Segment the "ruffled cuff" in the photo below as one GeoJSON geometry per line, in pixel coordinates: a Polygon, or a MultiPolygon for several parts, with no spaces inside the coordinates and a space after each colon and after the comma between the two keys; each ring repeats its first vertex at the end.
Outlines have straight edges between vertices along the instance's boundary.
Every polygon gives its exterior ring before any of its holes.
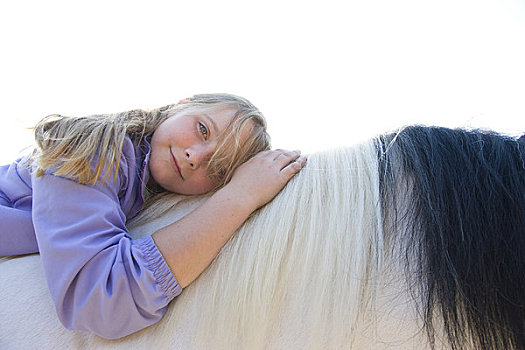
{"type": "Polygon", "coordinates": [[[182,292],[182,288],[171,271],[162,255],[155,244],[151,236],[147,236],[135,241],[135,243],[142,252],[145,260],[145,267],[152,271],[155,279],[159,284],[159,285],[168,299],[171,300],[177,296],[182,292]]]}

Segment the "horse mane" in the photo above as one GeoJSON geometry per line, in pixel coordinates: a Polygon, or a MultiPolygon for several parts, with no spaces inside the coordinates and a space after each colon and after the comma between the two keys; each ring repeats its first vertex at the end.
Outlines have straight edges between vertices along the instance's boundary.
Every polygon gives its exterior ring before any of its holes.
{"type": "Polygon", "coordinates": [[[369,330],[378,327],[377,315],[389,314],[388,303],[378,303],[378,293],[392,281],[388,278],[399,270],[404,271],[403,281],[419,322],[426,331],[428,348],[446,344],[453,349],[525,349],[525,277],[523,253],[525,246],[525,147],[521,141],[488,131],[409,126],[358,145],[309,155],[307,165],[272,202],[257,212],[244,224],[201,278],[184,291],[199,302],[192,305],[195,321],[194,345],[199,348],[272,348],[271,339],[286,339],[283,333],[300,334],[304,339],[294,339],[293,348],[352,348],[362,333],[379,341],[389,341],[369,330]],[[384,261],[396,266],[385,266],[384,261]]]}
{"type": "Polygon", "coordinates": [[[398,258],[404,261],[407,283],[418,303],[430,343],[434,344],[436,321],[440,322],[451,349],[463,349],[470,346],[475,349],[525,349],[525,210],[525,142],[491,132],[476,130],[455,130],[438,127],[410,126],[400,131],[382,136],[378,140],[384,219],[391,226],[384,231],[395,234],[393,246],[398,258]]]}

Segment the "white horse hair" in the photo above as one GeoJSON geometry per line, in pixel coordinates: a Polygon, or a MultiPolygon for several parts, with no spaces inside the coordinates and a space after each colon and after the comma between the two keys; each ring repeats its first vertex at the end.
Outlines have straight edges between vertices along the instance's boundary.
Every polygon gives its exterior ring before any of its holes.
{"type": "MultiPolygon", "coordinates": [[[[428,291],[426,278],[413,278],[414,273],[422,273],[417,267],[432,269],[431,263],[418,263],[430,248],[412,247],[404,239],[413,239],[411,227],[425,229],[410,205],[417,193],[411,188],[418,185],[418,175],[407,173],[401,148],[394,150],[397,134],[350,147],[309,155],[307,165],[272,202],[259,210],[240,228],[202,275],[171,303],[167,312],[159,323],[125,338],[109,341],[88,333],[64,330],[55,313],[38,255],[3,259],[0,264],[0,349],[332,349],[410,349],[476,347],[476,335],[450,336],[450,322],[441,320],[442,308],[428,314],[425,296],[428,291]],[[423,291],[422,303],[414,292],[423,291]]],[[[150,207],[146,217],[153,212],[166,213],[157,219],[138,226],[131,223],[131,236],[138,238],[182,217],[199,205],[206,197],[167,196],[155,206],[150,207]]],[[[493,347],[500,348],[502,341],[494,335],[493,347]]],[[[519,345],[509,340],[510,347],[519,345]]],[[[477,327],[467,322],[466,327],[477,327]]]]}

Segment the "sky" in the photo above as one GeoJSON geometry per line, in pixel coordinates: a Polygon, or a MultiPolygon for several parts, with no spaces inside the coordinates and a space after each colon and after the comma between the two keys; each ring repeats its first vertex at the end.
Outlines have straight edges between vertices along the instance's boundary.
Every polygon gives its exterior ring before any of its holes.
{"type": "Polygon", "coordinates": [[[246,97],[262,110],[267,119],[274,148],[300,149],[307,153],[353,144],[409,124],[490,129],[512,135],[525,134],[525,0],[427,0],[267,1],[175,1],[93,0],[88,2],[49,0],[3,1],[0,6],[0,95],[1,113],[0,163],[5,164],[15,159],[31,141],[31,132],[26,129],[48,114],[82,115],[119,112],[137,108],[153,108],[172,103],[197,93],[228,92],[246,97]]]}

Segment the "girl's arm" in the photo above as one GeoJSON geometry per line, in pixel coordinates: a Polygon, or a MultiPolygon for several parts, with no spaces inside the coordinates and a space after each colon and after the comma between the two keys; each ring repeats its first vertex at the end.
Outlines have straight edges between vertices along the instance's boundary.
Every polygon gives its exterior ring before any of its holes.
{"type": "Polygon", "coordinates": [[[271,200],[302,167],[307,160],[299,155],[298,151],[288,152],[280,150],[262,152],[251,159],[237,169],[231,181],[224,187],[214,194],[202,205],[182,219],[155,232],[152,236],[154,241],[180,285],[184,287],[193,282],[211,262],[223,246],[251,213],[271,200]]]}

